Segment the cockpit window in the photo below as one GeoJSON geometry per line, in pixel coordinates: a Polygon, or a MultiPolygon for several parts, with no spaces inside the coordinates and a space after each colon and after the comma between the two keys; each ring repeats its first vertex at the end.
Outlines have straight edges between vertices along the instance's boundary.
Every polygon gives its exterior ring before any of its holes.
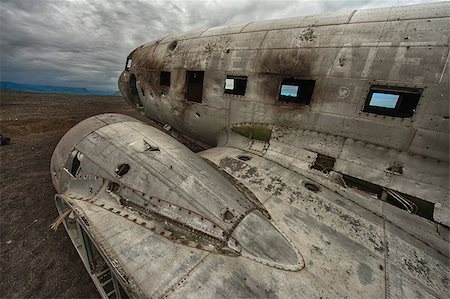
{"type": "Polygon", "coordinates": [[[131,58],[127,58],[125,68],[125,70],[130,70],[132,65],[132,61],[131,58]]]}
{"type": "Polygon", "coordinates": [[[170,87],[171,80],[171,76],[170,72],[165,71],[161,71],[160,76],[160,84],[161,86],[170,87]]]}
{"type": "Polygon", "coordinates": [[[364,110],[366,112],[383,115],[406,118],[412,117],[416,110],[417,105],[422,93],[422,89],[412,88],[393,87],[374,85],[370,89],[365,105],[364,110]]]}
{"type": "Polygon", "coordinates": [[[304,105],[309,105],[314,90],[315,80],[300,80],[291,78],[289,79],[283,79],[279,92],[278,99],[279,101],[296,103],[304,105]]]}
{"type": "Polygon", "coordinates": [[[243,95],[245,94],[247,82],[247,77],[227,76],[225,83],[224,93],[228,94],[243,95]]]}

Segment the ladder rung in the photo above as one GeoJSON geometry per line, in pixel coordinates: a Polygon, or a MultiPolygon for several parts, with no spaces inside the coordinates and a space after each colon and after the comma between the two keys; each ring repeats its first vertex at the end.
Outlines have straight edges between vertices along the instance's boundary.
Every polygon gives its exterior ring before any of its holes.
{"type": "Polygon", "coordinates": [[[97,274],[97,277],[99,277],[104,274],[108,271],[109,271],[109,268],[107,268],[101,272],[97,274]]]}
{"type": "Polygon", "coordinates": [[[111,281],[112,283],[112,278],[111,278],[106,281],[102,283],[102,286],[104,286],[110,283],[111,281]]]}
{"type": "Polygon", "coordinates": [[[106,295],[108,296],[106,297],[110,297],[114,292],[115,294],[115,289],[114,289],[106,295]]]}

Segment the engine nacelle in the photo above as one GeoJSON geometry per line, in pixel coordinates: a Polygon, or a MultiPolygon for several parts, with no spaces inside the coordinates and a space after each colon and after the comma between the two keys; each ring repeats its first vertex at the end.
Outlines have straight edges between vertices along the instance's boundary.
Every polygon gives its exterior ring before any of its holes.
{"type": "Polygon", "coordinates": [[[54,152],[51,164],[53,182],[58,193],[57,204],[62,200],[83,218],[81,209],[75,207],[75,202],[80,200],[131,219],[136,223],[146,227],[162,237],[176,243],[219,254],[234,256],[242,255],[267,265],[286,270],[296,271],[303,267],[303,260],[288,240],[272,223],[268,212],[252,192],[191,151],[182,144],[158,129],[124,115],[112,114],[103,114],[85,120],[74,127],[61,139],[54,152]]]}

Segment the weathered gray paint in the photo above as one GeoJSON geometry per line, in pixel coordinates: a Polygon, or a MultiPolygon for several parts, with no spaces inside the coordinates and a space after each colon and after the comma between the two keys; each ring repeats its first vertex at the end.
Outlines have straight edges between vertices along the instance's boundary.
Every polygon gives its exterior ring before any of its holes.
{"type": "Polygon", "coordinates": [[[237,180],[228,179],[182,145],[164,133],[124,116],[102,115],[86,120],[75,127],[59,142],[52,161],[52,170],[57,191],[72,208],[75,216],[104,251],[106,258],[114,262],[112,267],[131,294],[138,296],[159,297],[166,295],[177,297],[228,297],[232,296],[307,297],[378,297],[383,294],[445,297],[448,292],[448,242],[436,230],[436,224],[403,211],[379,200],[365,197],[356,191],[333,185],[329,179],[313,173],[307,177],[256,154],[230,147],[218,147],[202,152],[201,156],[215,164],[237,180]],[[198,221],[198,214],[224,228],[228,227],[221,211],[217,210],[222,199],[228,199],[225,208],[235,213],[242,201],[252,202],[245,194],[254,194],[270,215],[270,221],[257,210],[247,210],[237,221],[231,237],[239,242],[239,253],[218,252],[206,246],[211,243],[206,235],[200,240],[197,235],[185,234],[185,238],[171,239],[178,231],[170,221],[169,206],[162,207],[159,219],[134,208],[127,202],[157,205],[151,198],[162,198],[169,203],[188,209],[196,214],[181,214],[177,208],[172,213],[180,213],[180,225],[190,227],[194,224],[209,225],[198,221]],[[74,178],[69,173],[73,150],[80,153],[80,170],[74,178]],[[129,163],[130,171],[120,178],[114,173],[120,163],[129,163]],[[305,182],[315,182],[321,190],[317,194],[304,188],[305,182]],[[122,189],[112,192],[106,190],[110,181],[119,183],[122,189]],[[143,140],[153,148],[157,147],[160,151],[151,151],[138,143],[143,140]],[[238,159],[241,154],[252,158],[245,162],[238,159]],[[86,125],[93,125],[93,131],[87,134],[86,125]],[[233,190],[240,190],[234,200],[233,190]],[[226,185],[230,189],[219,192],[226,185]],[[66,152],[60,151],[68,148],[74,149],[66,152]]]}
{"type": "Polygon", "coordinates": [[[196,155],[168,135],[124,116],[104,115],[88,119],[73,128],[59,143],[52,159],[52,174],[56,189],[71,206],[78,220],[87,222],[86,229],[101,246],[107,259],[115,261],[114,271],[132,295],[154,297],[283,297],[328,298],[429,297],[444,298],[449,296],[449,108],[449,64],[450,2],[357,11],[214,28],[167,37],[144,45],[131,52],[132,67],[121,74],[118,84],[127,101],[134,106],[137,99],[131,94],[130,77],[136,76],[138,96],[145,114],[165,126],[173,135],[186,137],[213,147],[196,155]],[[371,84],[424,89],[413,118],[391,117],[362,112],[371,84]],[[433,220],[427,220],[378,199],[369,193],[348,187],[341,181],[344,174],[434,203],[433,220]],[[288,76],[316,80],[310,106],[277,102],[281,79],[288,76]],[[205,70],[202,104],[185,100],[186,70],[205,70]],[[232,131],[233,126],[263,125],[272,132],[268,141],[251,140],[232,131]],[[245,96],[224,94],[226,75],[248,76],[245,96]],[[319,154],[335,157],[335,167],[327,173],[310,168],[319,154]],[[171,72],[171,88],[163,92],[159,84],[160,70],[171,72]],[[82,172],[73,177],[68,170],[76,152],[80,155],[82,172]],[[118,178],[114,171],[122,162],[131,165],[130,172],[118,178]],[[404,165],[402,174],[387,170],[392,165],[404,165]],[[112,193],[107,187],[112,180],[122,187],[112,193]],[[309,183],[317,184],[318,192],[310,191],[304,186],[309,183]],[[226,211],[236,216],[226,220],[226,211]],[[238,158],[243,155],[250,157],[246,162],[238,158]]]}
{"type": "MultiPolygon", "coordinates": [[[[130,100],[128,78],[133,73],[138,79],[139,91],[144,90],[145,96],[139,93],[145,112],[149,117],[162,123],[167,123],[180,132],[212,145],[216,145],[217,137],[224,128],[240,123],[273,123],[278,131],[287,130],[284,142],[303,149],[312,145],[295,137],[298,131],[307,130],[320,133],[322,144],[331,139],[347,144],[353,140],[365,142],[369,148],[375,146],[380,155],[374,155],[370,149],[360,158],[355,156],[350,145],[351,166],[338,148],[330,150],[328,142],[314,151],[324,154],[331,150],[338,161],[338,171],[356,177],[433,202],[437,203],[436,216],[446,213],[439,210],[442,205],[448,214],[448,154],[449,150],[448,107],[449,84],[448,73],[450,10],[447,2],[433,4],[350,12],[333,15],[261,22],[218,28],[165,38],[136,49],[130,56],[133,62],[131,71],[123,73],[119,82],[123,94],[130,100]],[[362,112],[370,84],[425,88],[414,117],[405,119],[362,112]],[[293,76],[305,79],[317,79],[310,106],[302,106],[277,102],[277,93],[282,76],[293,76]],[[206,70],[202,104],[185,101],[185,70],[206,70]],[[248,76],[246,96],[227,95],[223,91],[224,80],[227,74],[248,76]],[[390,179],[382,168],[376,177],[372,172],[372,164],[382,167],[397,159],[404,162],[408,174],[390,179]],[[172,72],[172,85],[168,95],[160,95],[159,70],[167,70],[172,72]],[[167,49],[172,42],[178,43],[174,50],[167,49]]],[[[449,221],[438,216],[436,220],[449,225],[449,221]]]]}

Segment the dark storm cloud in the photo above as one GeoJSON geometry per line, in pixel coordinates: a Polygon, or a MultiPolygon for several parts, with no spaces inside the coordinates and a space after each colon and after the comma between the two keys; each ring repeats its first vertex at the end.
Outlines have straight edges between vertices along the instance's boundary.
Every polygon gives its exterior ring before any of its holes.
{"type": "MultiPolygon", "coordinates": [[[[339,1],[196,1],[71,1],[13,0],[1,2],[0,43],[1,81],[11,81],[38,84],[73,86],[104,89],[117,89],[116,81],[129,52],[141,44],[174,33],[222,25],[227,25],[258,20],[307,15],[344,10],[393,5],[390,1],[369,0],[339,1]]],[[[396,5],[412,3],[413,0],[396,1],[396,5]]]]}

